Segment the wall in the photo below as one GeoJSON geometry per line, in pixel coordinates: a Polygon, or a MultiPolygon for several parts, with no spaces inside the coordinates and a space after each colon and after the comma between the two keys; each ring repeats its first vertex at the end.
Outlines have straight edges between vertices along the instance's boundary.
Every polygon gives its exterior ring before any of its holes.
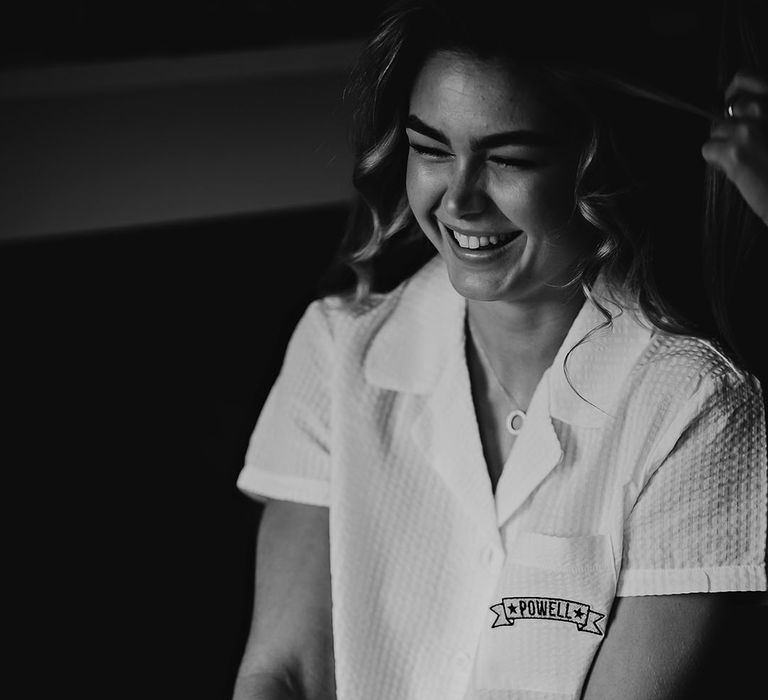
{"type": "Polygon", "coordinates": [[[253,589],[255,539],[260,509],[235,488],[250,433],[277,372],[292,329],[311,298],[343,230],[346,210],[338,206],[119,232],[20,241],[0,246],[0,296],[3,300],[3,371],[0,382],[5,415],[0,443],[6,529],[4,556],[7,601],[6,635],[32,664],[18,679],[35,696],[182,698],[186,700],[229,700],[250,620],[253,589]]]}
{"type": "Polygon", "coordinates": [[[192,58],[26,69],[0,76],[0,296],[3,301],[2,398],[6,412],[0,444],[8,527],[4,560],[9,610],[4,620],[15,654],[11,672],[31,695],[73,694],[77,696],[228,700],[250,621],[258,508],[234,486],[251,430],[279,368],[286,343],[340,239],[346,216],[350,170],[341,93],[354,43],[192,58]]]}
{"type": "Polygon", "coordinates": [[[0,72],[0,241],[4,240],[266,212],[339,203],[350,197],[351,160],[347,140],[347,114],[341,98],[345,81],[360,42],[348,40],[333,43],[199,56],[15,69],[0,72]]]}

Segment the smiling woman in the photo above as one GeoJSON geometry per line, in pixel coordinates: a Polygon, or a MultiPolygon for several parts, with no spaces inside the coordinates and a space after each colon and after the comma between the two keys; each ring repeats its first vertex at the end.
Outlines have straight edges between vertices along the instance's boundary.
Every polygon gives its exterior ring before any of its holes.
{"type": "Polygon", "coordinates": [[[632,33],[625,23],[597,25],[595,13],[561,5],[407,0],[394,5],[361,56],[349,88],[354,105],[357,203],[340,256],[352,274],[345,288],[311,303],[294,332],[281,372],[254,430],[238,484],[245,493],[267,503],[259,548],[254,620],[235,697],[431,700],[614,699],[707,697],[700,688],[725,689],[709,659],[734,647],[730,594],[764,590],[767,485],[765,420],[761,384],[724,349],[709,317],[681,307],[653,264],[661,257],[691,268],[698,211],[672,182],[681,175],[671,151],[661,167],[657,156],[679,138],[672,112],[699,120],[707,111],[634,81],[632,33]]]}
{"type": "Polygon", "coordinates": [[[580,146],[544,101],[533,77],[512,69],[500,61],[480,61],[466,55],[438,51],[425,63],[413,86],[406,129],[410,147],[406,171],[406,191],[411,210],[426,235],[443,257],[453,286],[466,298],[483,301],[549,299],[558,303],[573,296],[566,284],[573,276],[577,261],[585,256],[592,232],[574,217],[574,185],[580,146]]]}

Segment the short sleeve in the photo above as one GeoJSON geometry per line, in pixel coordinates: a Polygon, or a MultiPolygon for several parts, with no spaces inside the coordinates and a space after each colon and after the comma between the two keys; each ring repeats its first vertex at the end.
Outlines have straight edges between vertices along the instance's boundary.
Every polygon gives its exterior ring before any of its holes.
{"type": "Polygon", "coordinates": [[[617,596],[632,596],[703,592],[766,590],[765,552],[766,540],[766,436],[764,408],[760,387],[756,380],[748,376],[734,381],[725,381],[697,401],[698,407],[672,449],[642,489],[625,525],[622,571],[619,578],[617,596]]]}
{"type": "Polygon", "coordinates": [[[330,462],[329,438],[330,430],[330,387],[332,348],[332,339],[328,322],[320,301],[315,301],[307,309],[297,325],[289,342],[281,369],[258,418],[247,449],[244,466],[239,475],[237,485],[242,492],[259,501],[271,498],[321,506],[329,506],[330,462]]]}

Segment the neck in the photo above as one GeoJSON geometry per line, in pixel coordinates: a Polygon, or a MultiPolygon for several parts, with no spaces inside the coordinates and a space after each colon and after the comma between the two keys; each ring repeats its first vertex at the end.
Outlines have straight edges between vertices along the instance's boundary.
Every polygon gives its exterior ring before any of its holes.
{"type": "Polygon", "coordinates": [[[499,302],[468,301],[467,312],[471,331],[481,345],[501,382],[516,395],[530,397],[544,372],[551,365],[584,301],[583,295],[579,292],[567,296],[542,302],[514,304],[499,302]]]}

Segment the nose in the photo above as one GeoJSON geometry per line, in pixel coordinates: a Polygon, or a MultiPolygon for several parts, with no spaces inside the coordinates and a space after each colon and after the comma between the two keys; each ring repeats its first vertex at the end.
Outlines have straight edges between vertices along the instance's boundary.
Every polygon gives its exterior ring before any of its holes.
{"type": "Polygon", "coordinates": [[[474,172],[468,167],[457,165],[451,170],[451,175],[442,198],[442,208],[447,214],[455,219],[467,218],[480,213],[484,210],[487,202],[487,196],[484,190],[480,173],[474,172]]]}

